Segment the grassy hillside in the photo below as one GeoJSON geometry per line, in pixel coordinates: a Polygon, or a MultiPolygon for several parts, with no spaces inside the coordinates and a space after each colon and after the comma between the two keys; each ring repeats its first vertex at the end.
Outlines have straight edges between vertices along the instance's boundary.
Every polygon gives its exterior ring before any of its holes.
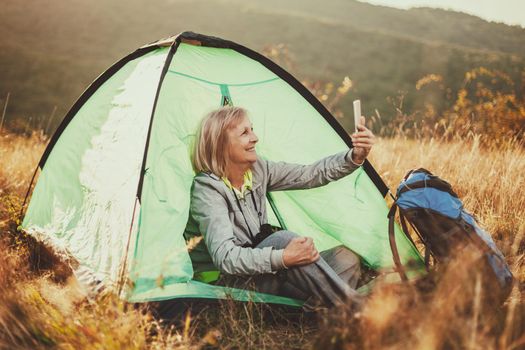
{"type": "MultiPolygon", "coordinates": [[[[91,81],[118,59],[145,43],[186,30],[191,30],[231,39],[259,51],[271,44],[285,43],[292,54],[296,66],[288,68],[302,80],[320,80],[337,83],[346,75],[352,79],[353,87],[346,98],[341,101],[342,110],[349,116],[352,98],[362,98],[365,113],[371,115],[377,109],[385,120],[392,118],[395,110],[386,98],[406,94],[403,107],[410,112],[422,105],[426,96],[413,94],[414,84],[421,77],[431,73],[441,74],[452,95],[462,86],[464,71],[480,66],[506,71],[517,83],[514,87],[519,96],[523,90],[521,72],[525,64],[525,29],[497,24],[491,24],[467,15],[427,9],[404,11],[369,5],[349,0],[335,0],[325,3],[310,1],[268,1],[212,0],[208,1],[160,0],[153,3],[140,0],[95,2],[79,0],[63,1],[6,0],[2,5],[0,35],[0,106],[4,105],[8,92],[7,125],[13,129],[23,129],[28,122],[30,129],[42,128],[51,133],[69,108],[91,81]]],[[[350,117],[340,120],[345,127],[350,127],[350,117]]]]}
{"type": "Polygon", "coordinates": [[[289,15],[301,16],[345,26],[350,26],[365,31],[369,31],[384,35],[407,38],[425,43],[436,42],[484,51],[502,52],[525,56],[525,38],[523,28],[501,24],[491,23],[474,16],[456,12],[427,8],[418,8],[407,10],[403,10],[382,6],[375,6],[365,3],[349,0],[332,0],[328,2],[317,2],[313,0],[291,0],[283,2],[276,0],[256,0],[249,3],[259,11],[285,13],[289,15]]]}

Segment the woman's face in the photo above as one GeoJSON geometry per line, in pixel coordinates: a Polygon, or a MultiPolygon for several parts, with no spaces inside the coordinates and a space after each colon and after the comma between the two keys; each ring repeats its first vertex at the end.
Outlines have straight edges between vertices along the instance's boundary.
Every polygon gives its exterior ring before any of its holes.
{"type": "Polygon", "coordinates": [[[253,130],[252,124],[247,116],[244,116],[237,125],[227,131],[230,149],[229,150],[229,159],[230,163],[240,165],[244,164],[249,165],[253,164],[256,160],[255,144],[259,141],[253,130]]]}

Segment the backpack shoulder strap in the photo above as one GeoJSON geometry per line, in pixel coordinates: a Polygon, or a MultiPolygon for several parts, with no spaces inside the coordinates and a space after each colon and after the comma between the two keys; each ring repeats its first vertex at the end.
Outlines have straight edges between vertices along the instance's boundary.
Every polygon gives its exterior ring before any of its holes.
{"type": "Polygon", "coordinates": [[[394,203],[391,208],[388,214],[389,222],[388,228],[389,234],[389,240],[395,266],[396,270],[400,275],[401,279],[406,282],[408,279],[401,263],[401,261],[395,238],[395,226],[394,220],[395,214],[397,210],[397,205],[398,204],[394,203]]]}

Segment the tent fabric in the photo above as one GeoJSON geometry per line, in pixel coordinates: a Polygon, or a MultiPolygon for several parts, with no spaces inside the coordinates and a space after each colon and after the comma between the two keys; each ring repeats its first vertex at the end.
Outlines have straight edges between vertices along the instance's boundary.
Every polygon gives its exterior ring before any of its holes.
{"type": "MultiPolygon", "coordinates": [[[[186,32],[174,38],[171,46],[151,44],[120,61],[92,84],[69,113],[48,146],[40,163],[42,169],[23,222],[24,229],[74,257],[84,269],[90,271],[93,279],[107,285],[115,285],[125,277],[124,297],[135,302],[179,298],[229,298],[299,305],[297,300],[221,287],[195,281],[191,262],[183,235],[188,217],[191,185],[194,176],[190,156],[199,122],[209,112],[227,102],[247,109],[260,141],[256,148],[259,156],[268,159],[307,164],[351,146],[350,138],[330,114],[300,83],[271,61],[244,47],[221,39],[186,32]]],[[[369,162],[343,179],[323,187],[306,191],[284,191],[271,194],[273,211],[269,216],[270,223],[277,224],[278,216],[287,229],[313,238],[319,251],[343,244],[359,254],[367,265],[376,269],[393,269],[393,262],[388,241],[387,218],[388,208],[384,199],[386,187],[369,162]]],[[[402,262],[414,261],[422,266],[420,255],[397,226],[396,233],[402,262]]]]}
{"type": "Polygon", "coordinates": [[[95,278],[103,282],[117,280],[129,231],[144,146],[148,120],[143,116],[151,113],[156,88],[167,50],[163,49],[148,54],[127,64],[93,94],[77,113],[57,142],[40,175],[24,220],[24,225],[29,231],[44,235],[51,241],[53,246],[65,247],[72,256],[91,269],[95,278]]]}

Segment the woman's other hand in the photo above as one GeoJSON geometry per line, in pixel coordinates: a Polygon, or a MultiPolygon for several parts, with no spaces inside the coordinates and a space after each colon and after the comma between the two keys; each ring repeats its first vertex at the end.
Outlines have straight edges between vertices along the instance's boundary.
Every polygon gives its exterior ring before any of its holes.
{"type": "Polygon", "coordinates": [[[315,262],[319,259],[319,253],[315,247],[312,238],[306,237],[295,237],[289,243],[284,250],[283,255],[283,262],[286,267],[305,265],[315,262]]]}
{"type": "Polygon", "coordinates": [[[357,126],[358,131],[353,133],[351,137],[353,145],[352,157],[352,161],[357,164],[362,164],[369,154],[372,147],[375,142],[375,136],[370,130],[366,128],[365,123],[366,121],[364,116],[360,116],[360,122],[357,126]]]}

